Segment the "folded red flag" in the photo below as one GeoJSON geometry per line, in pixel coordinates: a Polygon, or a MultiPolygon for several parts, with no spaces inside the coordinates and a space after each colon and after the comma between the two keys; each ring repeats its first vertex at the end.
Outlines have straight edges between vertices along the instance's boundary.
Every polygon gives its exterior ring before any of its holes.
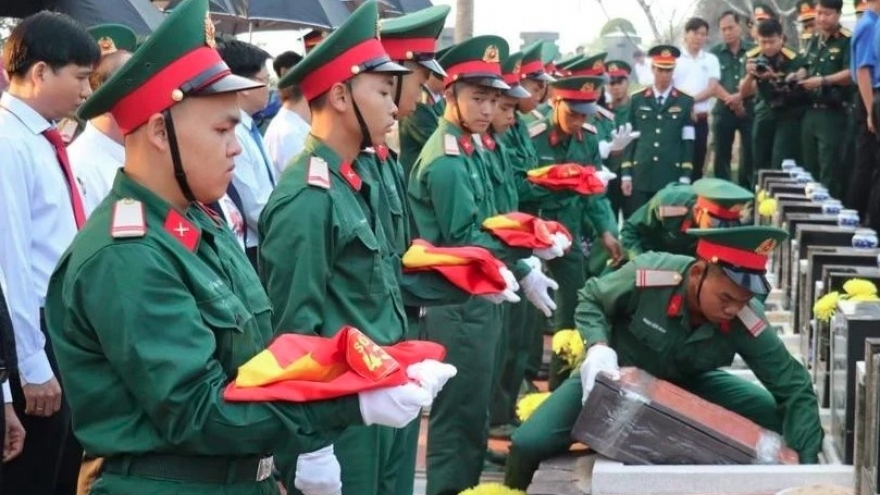
{"type": "Polygon", "coordinates": [[[442,345],[426,341],[407,341],[392,346],[380,347],[356,328],[345,326],[333,338],[295,334],[284,334],[278,337],[264,350],[240,367],[236,379],[224,389],[224,400],[235,402],[253,402],[272,401],[305,402],[335,398],[365,391],[408,383],[406,367],[427,359],[442,360],[445,356],[445,349],[442,345]]]}
{"type": "Polygon", "coordinates": [[[553,244],[553,234],[560,233],[571,239],[571,235],[563,225],[557,222],[546,220],[521,212],[511,212],[509,213],[488,218],[483,222],[482,226],[509,246],[516,247],[537,249],[548,248],[553,244]]]}
{"type": "Polygon", "coordinates": [[[547,166],[531,170],[527,174],[528,181],[546,188],[556,190],[572,190],[583,195],[588,195],[604,193],[606,188],[604,183],[596,174],[596,169],[591,166],[585,166],[574,163],[567,163],[547,166]]]}
{"type": "Polygon", "coordinates": [[[402,261],[405,272],[425,271],[432,270],[438,272],[451,283],[469,294],[477,295],[496,294],[505,290],[507,285],[499,270],[506,266],[487,250],[483,248],[473,246],[455,247],[436,247],[421,239],[415,239],[411,246],[403,256],[402,261]]]}

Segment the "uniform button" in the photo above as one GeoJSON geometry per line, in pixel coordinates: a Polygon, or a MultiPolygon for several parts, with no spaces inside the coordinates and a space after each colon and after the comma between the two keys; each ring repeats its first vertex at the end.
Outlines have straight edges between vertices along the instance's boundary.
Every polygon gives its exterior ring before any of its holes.
{"type": "Polygon", "coordinates": [[[659,134],[661,133],[661,131],[658,127],[658,129],[656,129],[656,133],[659,134]]]}
{"type": "Polygon", "coordinates": [[[654,142],[654,147],[656,147],[654,148],[659,147],[659,142],[654,142]]]}
{"type": "Polygon", "coordinates": [[[663,116],[662,118],[662,115],[658,115],[657,118],[658,120],[662,120],[663,116]]]}
{"type": "Polygon", "coordinates": [[[656,156],[654,156],[653,159],[653,161],[657,162],[658,160],[659,162],[659,158],[656,156]]]}

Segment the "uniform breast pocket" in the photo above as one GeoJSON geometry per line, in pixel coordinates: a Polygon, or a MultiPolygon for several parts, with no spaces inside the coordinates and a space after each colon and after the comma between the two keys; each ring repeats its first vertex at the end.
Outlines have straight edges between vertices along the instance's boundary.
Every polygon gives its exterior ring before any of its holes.
{"type": "Polygon", "coordinates": [[[628,327],[633,338],[645,351],[649,351],[655,353],[659,356],[665,354],[671,346],[671,338],[668,331],[663,325],[664,321],[656,321],[640,314],[635,316],[628,327]]]}
{"type": "Polygon", "coordinates": [[[367,222],[364,220],[357,223],[354,228],[355,239],[353,242],[359,244],[358,249],[359,253],[351,253],[352,257],[349,260],[353,265],[354,274],[360,276],[367,277],[367,286],[370,293],[384,293],[387,289],[387,285],[382,273],[381,264],[381,255],[379,241],[367,222]]]}
{"type": "Polygon", "coordinates": [[[197,304],[203,321],[213,332],[215,336],[216,344],[214,355],[228,374],[233,374],[242,363],[254,355],[254,332],[249,330],[254,330],[251,326],[254,322],[254,316],[245,306],[239,298],[231,292],[228,292],[197,304]]]}
{"type": "Polygon", "coordinates": [[[732,348],[723,341],[719,342],[719,339],[709,339],[711,340],[701,342],[683,347],[676,356],[676,360],[682,368],[691,370],[694,373],[701,373],[714,370],[728,366],[732,363],[735,353],[732,348]]]}

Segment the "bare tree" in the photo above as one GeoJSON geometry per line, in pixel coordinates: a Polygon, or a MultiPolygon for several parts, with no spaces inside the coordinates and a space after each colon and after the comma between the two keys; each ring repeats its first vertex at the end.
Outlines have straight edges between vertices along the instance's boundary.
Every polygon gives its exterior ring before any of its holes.
{"type": "Polygon", "coordinates": [[[473,37],[474,13],[474,4],[473,0],[457,0],[456,7],[455,43],[460,43],[473,37]]]}

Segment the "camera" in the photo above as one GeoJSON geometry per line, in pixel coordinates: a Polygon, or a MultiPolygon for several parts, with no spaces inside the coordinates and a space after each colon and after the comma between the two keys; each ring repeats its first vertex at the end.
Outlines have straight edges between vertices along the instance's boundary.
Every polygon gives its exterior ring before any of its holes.
{"type": "Polygon", "coordinates": [[[755,70],[757,74],[764,74],[770,71],[771,65],[769,59],[762,54],[755,58],[755,70]]]}

